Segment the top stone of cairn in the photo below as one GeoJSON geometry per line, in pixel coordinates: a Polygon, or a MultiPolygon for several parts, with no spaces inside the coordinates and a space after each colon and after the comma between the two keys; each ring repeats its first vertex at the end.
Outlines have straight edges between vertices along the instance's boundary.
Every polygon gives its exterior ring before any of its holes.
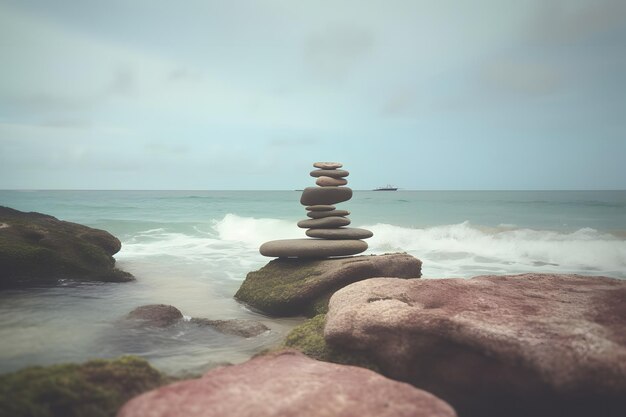
{"type": "Polygon", "coordinates": [[[316,162],[312,165],[317,168],[319,168],[325,170],[332,170],[337,169],[342,167],[343,165],[342,163],[334,162],[316,162]]]}

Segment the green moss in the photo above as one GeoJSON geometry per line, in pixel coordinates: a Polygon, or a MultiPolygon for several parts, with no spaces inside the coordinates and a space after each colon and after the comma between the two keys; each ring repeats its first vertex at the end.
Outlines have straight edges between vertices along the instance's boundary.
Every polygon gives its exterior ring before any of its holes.
{"type": "Polygon", "coordinates": [[[141,393],[172,381],[153,368],[144,360],[133,357],[123,357],[115,360],[92,360],[81,365],[75,364],[67,364],[44,367],[29,367],[17,372],[0,376],[0,416],[5,417],[84,417],[112,417],[127,400],[141,393]]]}
{"type": "Polygon", "coordinates": [[[119,250],[120,241],[107,232],[74,223],[60,221],[53,217],[35,213],[26,213],[0,206],[0,222],[9,225],[0,230],[0,288],[5,288],[44,283],[55,283],[60,279],[77,279],[83,281],[129,281],[133,279],[131,275],[114,269],[115,261],[111,254],[119,250]]]}
{"type": "Polygon", "coordinates": [[[271,314],[291,314],[305,310],[305,306],[301,305],[303,296],[309,288],[308,281],[322,274],[320,264],[324,261],[316,260],[288,259],[278,259],[270,262],[258,271],[250,272],[235,295],[236,298],[249,304],[254,307],[271,314]]]}
{"type": "Polygon", "coordinates": [[[325,314],[320,314],[306,321],[302,324],[294,328],[287,336],[284,343],[285,347],[289,347],[297,349],[309,356],[321,360],[327,360],[333,353],[331,349],[326,343],[323,336],[323,331],[325,320],[325,314]]]}
{"type": "Polygon", "coordinates": [[[306,312],[307,317],[314,317],[321,314],[326,314],[328,311],[328,307],[329,301],[334,292],[330,292],[320,297],[313,301],[306,312]]]}
{"type": "Polygon", "coordinates": [[[24,242],[17,242],[11,241],[6,237],[0,235],[0,256],[5,257],[9,259],[13,258],[17,260],[23,260],[30,259],[43,249],[32,244],[24,242]]]}
{"type": "Polygon", "coordinates": [[[323,259],[311,259],[281,258],[273,260],[259,270],[250,272],[235,295],[237,299],[267,314],[285,316],[304,315],[313,316],[327,312],[327,301],[334,292],[354,282],[370,278],[383,276],[388,273],[395,277],[406,278],[415,278],[420,276],[420,261],[410,256],[402,256],[398,258],[398,264],[389,268],[389,260],[381,259],[379,263],[375,255],[364,256],[323,259]]]}
{"type": "Polygon", "coordinates": [[[0,236],[0,264],[3,266],[0,272],[0,287],[7,285],[17,276],[26,281],[38,276],[48,276],[54,271],[72,271],[76,268],[71,263],[57,255],[50,249],[25,242],[21,242],[11,241],[4,237],[0,236]]]}
{"type": "Polygon", "coordinates": [[[284,347],[294,348],[315,359],[323,361],[363,367],[378,372],[379,370],[378,366],[373,362],[362,352],[350,351],[345,350],[329,345],[324,338],[324,327],[326,318],[326,314],[319,314],[293,329],[287,336],[284,342],[284,347]]]}
{"type": "Polygon", "coordinates": [[[76,241],[76,247],[79,259],[76,260],[83,263],[85,263],[91,267],[95,267],[108,268],[113,267],[115,260],[101,248],[90,243],[76,241]]]}

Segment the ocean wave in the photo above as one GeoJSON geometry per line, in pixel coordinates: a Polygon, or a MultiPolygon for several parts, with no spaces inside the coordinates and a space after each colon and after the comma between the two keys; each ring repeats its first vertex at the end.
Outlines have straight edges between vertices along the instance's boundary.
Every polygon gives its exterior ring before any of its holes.
{"type": "Polygon", "coordinates": [[[117,259],[121,259],[156,256],[170,256],[190,259],[199,258],[216,254],[222,252],[226,254],[224,247],[224,243],[219,239],[213,238],[209,236],[191,235],[185,233],[175,232],[168,232],[161,229],[153,229],[155,230],[140,232],[132,238],[123,242],[122,249],[116,256],[117,259]]]}
{"type": "Polygon", "coordinates": [[[511,225],[495,228],[478,227],[466,222],[458,224],[438,226],[421,229],[414,229],[385,224],[379,224],[362,226],[373,231],[375,236],[368,240],[371,252],[405,251],[423,259],[427,271],[431,262],[433,272],[446,272],[456,276],[478,271],[503,273],[512,272],[529,272],[538,271],[559,272],[604,273],[623,277],[626,269],[626,241],[610,234],[602,233],[590,228],[584,228],[568,233],[552,231],[515,228],[511,225]]]}
{"type": "MultiPolygon", "coordinates": [[[[410,228],[387,224],[354,225],[372,230],[375,236],[367,240],[369,247],[368,253],[407,252],[424,261],[424,274],[428,276],[470,276],[487,273],[549,272],[601,274],[626,278],[626,239],[585,227],[572,232],[564,232],[519,228],[512,224],[502,224],[497,227],[486,227],[463,223],[422,228],[410,228]]],[[[264,242],[277,239],[305,238],[304,230],[297,227],[293,221],[269,218],[257,218],[241,216],[231,213],[193,230],[194,234],[179,232],[169,232],[165,227],[142,231],[123,243],[123,249],[118,256],[123,259],[162,256],[177,257],[190,262],[201,262],[207,266],[219,265],[225,275],[231,275],[227,268],[234,267],[233,276],[240,276],[243,269],[257,265],[264,260],[258,253],[258,247],[264,242]]]]}
{"type": "Polygon", "coordinates": [[[242,242],[250,246],[257,247],[266,241],[280,239],[305,238],[306,236],[303,229],[299,228],[291,221],[268,218],[260,218],[244,217],[233,214],[226,214],[224,218],[218,221],[214,221],[213,227],[216,231],[220,239],[228,241],[235,241],[242,242]]]}
{"type": "Polygon", "coordinates": [[[258,248],[263,242],[274,239],[306,237],[304,231],[291,222],[276,219],[243,217],[228,213],[221,219],[184,228],[179,223],[159,228],[152,228],[136,232],[122,242],[122,250],[114,256],[123,265],[130,265],[131,271],[134,265],[141,265],[141,269],[145,269],[145,263],[163,265],[163,268],[174,269],[186,266],[214,277],[239,281],[243,279],[248,272],[259,268],[267,259],[259,254],[258,248]]]}

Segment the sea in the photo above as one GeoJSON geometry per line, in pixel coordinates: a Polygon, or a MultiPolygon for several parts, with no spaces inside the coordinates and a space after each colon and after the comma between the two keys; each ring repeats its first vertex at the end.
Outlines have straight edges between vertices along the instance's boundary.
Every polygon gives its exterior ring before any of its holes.
{"type": "MultiPolygon", "coordinates": [[[[248,272],[259,269],[271,259],[259,255],[258,247],[267,240],[306,237],[296,223],[307,216],[296,191],[28,191],[0,191],[0,205],[49,214],[58,218],[109,231],[122,241],[122,250],[115,256],[118,267],[133,274],[137,281],[126,283],[80,283],[61,280],[57,285],[0,291],[0,374],[28,366],[83,361],[95,358],[111,358],[128,354],[143,357],[160,370],[176,376],[196,375],[218,365],[243,362],[253,355],[280,343],[290,329],[305,320],[301,317],[269,318],[237,302],[233,297],[248,272]],[[138,306],[157,303],[170,304],[180,309],[186,318],[261,320],[271,330],[252,339],[226,335],[184,322],[165,330],[127,328],[121,323],[124,316],[138,306]]],[[[423,260],[423,278],[468,278],[483,274],[568,273],[626,278],[626,191],[355,191],[352,199],[337,206],[350,211],[351,226],[369,229],[374,232],[365,255],[404,252],[423,260]]]]}

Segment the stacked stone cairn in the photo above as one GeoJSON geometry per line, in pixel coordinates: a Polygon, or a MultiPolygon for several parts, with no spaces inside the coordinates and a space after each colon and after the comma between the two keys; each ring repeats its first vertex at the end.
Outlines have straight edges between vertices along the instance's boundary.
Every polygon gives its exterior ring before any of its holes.
{"type": "Polygon", "coordinates": [[[352,196],[352,190],[347,186],[348,171],[340,169],[343,164],[334,162],[318,162],[313,164],[316,169],[309,174],[316,179],[316,187],[308,187],[303,190],[300,203],[306,207],[308,219],[298,222],[298,227],[306,229],[306,235],[311,238],[277,240],[264,243],[260,248],[260,254],[270,257],[321,258],[336,256],[347,256],[357,254],[367,250],[368,244],[362,240],[374,236],[370,230],[344,227],[351,223],[347,217],[351,212],[336,209],[335,204],[350,200],[352,196]]]}

